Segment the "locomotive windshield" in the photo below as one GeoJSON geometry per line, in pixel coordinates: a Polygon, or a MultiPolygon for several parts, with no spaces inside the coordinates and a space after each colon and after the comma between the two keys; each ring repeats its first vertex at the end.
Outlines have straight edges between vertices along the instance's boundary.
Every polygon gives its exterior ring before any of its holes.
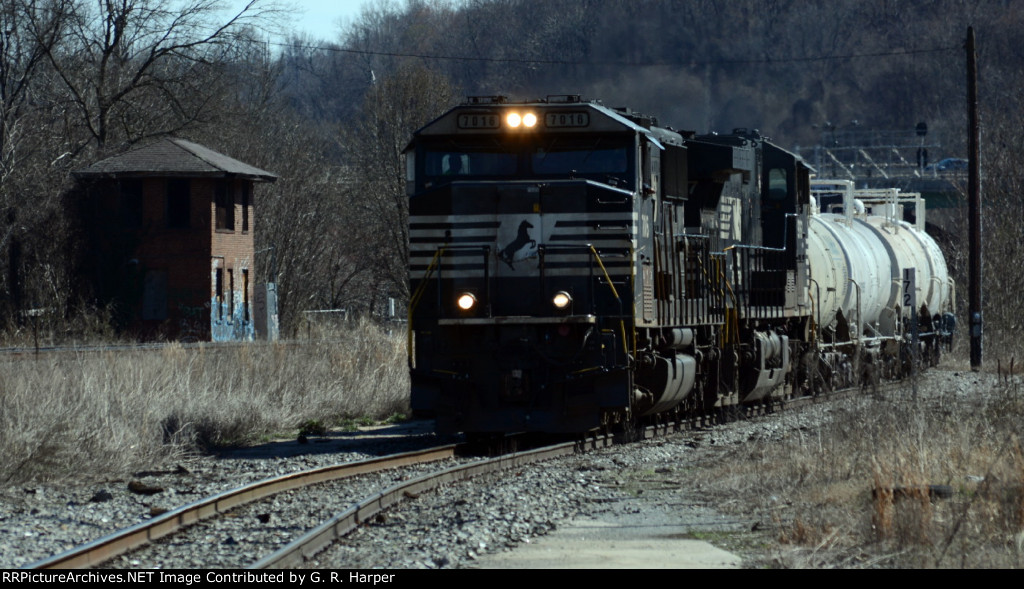
{"type": "Polygon", "coordinates": [[[629,149],[624,145],[613,145],[608,142],[581,142],[577,140],[554,140],[547,146],[538,148],[532,153],[531,170],[536,174],[565,176],[573,173],[586,175],[591,174],[615,175],[625,182],[625,174],[629,171],[628,160],[629,149]]]}
{"type": "Polygon", "coordinates": [[[496,142],[490,137],[486,142],[458,141],[440,141],[427,144],[420,153],[420,188],[428,188],[454,180],[543,179],[583,178],[627,188],[634,185],[635,168],[632,138],[586,137],[579,136],[563,137],[547,136],[531,142],[520,141],[496,142]]]}
{"type": "Polygon", "coordinates": [[[426,151],[424,161],[424,172],[427,177],[471,176],[482,177],[515,175],[518,170],[518,158],[516,153],[475,150],[467,147],[448,151],[426,151]]]}

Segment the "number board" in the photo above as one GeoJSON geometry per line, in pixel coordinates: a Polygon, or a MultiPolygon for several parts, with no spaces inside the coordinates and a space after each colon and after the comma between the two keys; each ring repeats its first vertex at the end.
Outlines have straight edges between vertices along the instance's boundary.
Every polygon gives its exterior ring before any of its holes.
{"type": "Polygon", "coordinates": [[[492,113],[467,113],[458,115],[458,127],[464,129],[495,129],[500,127],[500,119],[499,115],[492,113]]]}
{"type": "Polygon", "coordinates": [[[585,112],[550,112],[545,114],[545,125],[550,128],[573,127],[585,127],[589,126],[589,113],[585,112]]]}
{"type": "Polygon", "coordinates": [[[916,268],[905,268],[903,271],[903,306],[911,310],[911,316],[915,316],[917,305],[916,296],[916,268]]]}

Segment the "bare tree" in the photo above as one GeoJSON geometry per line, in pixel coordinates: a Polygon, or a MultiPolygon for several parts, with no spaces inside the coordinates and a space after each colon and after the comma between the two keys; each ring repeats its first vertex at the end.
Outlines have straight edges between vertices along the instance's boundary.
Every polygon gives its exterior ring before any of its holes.
{"type": "Polygon", "coordinates": [[[353,130],[343,138],[347,159],[355,174],[354,207],[364,228],[369,230],[362,243],[367,250],[366,256],[373,260],[378,291],[387,291],[403,297],[408,297],[407,271],[408,267],[408,201],[405,191],[405,167],[402,153],[413,132],[452,105],[454,91],[446,77],[420,65],[405,65],[392,76],[378,81],[367,94],[358,120],[353,130]]]}
{"type": "Polygon", "coordinates": [[[37,222],[45,219],[53,229],[57,191],[52,174],[47,173],[48,163],[53,161],[55,149],[47,126],[53,114],[47,91],[46,56],[61,40],[67,21],[67,2],[63,0],[5,0],[0,8],[0,270],[0,308],[15,311],[22,309],[26,302],[33,285],[26,283],[25,267],[31,264],[34,257],[50,251],[54,240],[39,232],[37,222]]]}
{"type": "Polygon", "coordinates": [[[221,6],[216,0],[181,0],[169,3],[162,0],[96,0],[91,3],[83,1],[69,2],[69,22],[65,42],[46,51],[50,64],[62,82],[70,112],[85,131],[85,140],[77,146],[76,152],[90,144],[103,151],[111,140],[130,144],[149,136],[178,132],[203,121],[216,111],[210,101],[214,94],[206,84],[217,78],[209,74],[224,63],[233,45],[253,27],[262,26],[277,8],[252,0],[224,22],[217,20],[221,6]]]}
{"type": "Polygon", "coordinates": [[[26,307],[47,308],[60,315],[69,310],[74,254],[67,212],[60,199],[67,187],[68,172],[93,161],[98,153],[154,135],[197,129],[204,122],[223,119],[222,99],[231,85],[226,64],[235,57],[231,50],[273,14],[275,6],[256,0],[225,16],[216,0],[180,0],[166,4],[157,0],[4,0],[0,8],[0,305],[16,319],[26,307]]]}

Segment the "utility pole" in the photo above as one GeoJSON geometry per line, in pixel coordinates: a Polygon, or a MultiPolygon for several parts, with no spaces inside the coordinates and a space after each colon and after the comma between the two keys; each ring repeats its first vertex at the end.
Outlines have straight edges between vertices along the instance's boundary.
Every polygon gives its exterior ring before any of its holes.
{"type": "Polygon", "coordinates": [[[972,371],[980,371],[982,363],[982,339],[983,327],[982,304],[982,224],[981,211],[979,145],[979,126],[977,84],[977,63],[975,47],[975,36],[973,27],[969,27],[967,33],[966,49],[967,57],[967,74],[969,130],[968,147],[969,167],[968,171],[969,257],[969,308],[971,341],[970,346],[970,361],[972,371]]]}

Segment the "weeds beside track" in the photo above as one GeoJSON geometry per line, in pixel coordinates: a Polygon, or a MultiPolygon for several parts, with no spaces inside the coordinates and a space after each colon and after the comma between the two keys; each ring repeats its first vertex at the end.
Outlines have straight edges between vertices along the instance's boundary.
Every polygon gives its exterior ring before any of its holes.
{"type": "Polygon", "coordinates": [[[172,343],[160,350],[122,350],[107,352],[67,352],[25,356],[0,357],[0,445],[6,450],[0,458],[0,482],[8,483],[65,478],[103,478],[151,466],[156,462],[215,447],[250,443],[277,436],[294,436],[300,427],[330,427],[353,417],[383,418],[407,411],[408,387],[404,341],[367,322],[329,342],[309,342],[292,345],[256,342],[247,345],[183,347],[172,343]]]}

